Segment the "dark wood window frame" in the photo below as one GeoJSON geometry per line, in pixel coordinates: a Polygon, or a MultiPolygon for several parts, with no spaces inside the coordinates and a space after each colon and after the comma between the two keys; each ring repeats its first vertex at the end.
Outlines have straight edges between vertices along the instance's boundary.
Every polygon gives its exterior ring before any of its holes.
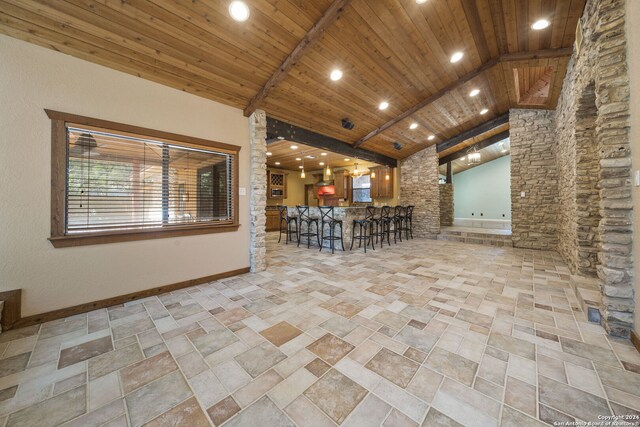
{"type": "Polygon", "coordinates": [[[229,144],[129,125],[45,109],[46,114],[51,120],[52,131],[51,148],[52,161],[51,176],[51,235],[48,240],[57,248],[153,239],[238,231],[239,225],[239,154],[241,147],[229,144]],[[65,233],[66,212],[67,134],[66,127],[67,123],[102,128],[114,131],[147,136],[152,138],[197,146],[208,149],[218,149],[233,153],[232,178],[231,187],[233,202],[232,222],[223,224],[174,225],[162,229],[126,230],[119,230],[104,232],[92,232],[81,235],[65,233]]]}

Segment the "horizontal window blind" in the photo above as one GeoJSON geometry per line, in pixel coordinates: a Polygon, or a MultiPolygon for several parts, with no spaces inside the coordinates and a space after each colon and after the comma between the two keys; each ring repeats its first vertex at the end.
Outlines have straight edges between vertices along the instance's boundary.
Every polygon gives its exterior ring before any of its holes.
{"type": "Polygon", "coordinates": [[[234,217],[233,176],[234,154],[168,141],[157,140],[140,135],[133,135],[67,124],[67,156],[66,211],[65,232],[70,234],[116,230],[131,230],[195,225],[232,223],[234,217]]]}

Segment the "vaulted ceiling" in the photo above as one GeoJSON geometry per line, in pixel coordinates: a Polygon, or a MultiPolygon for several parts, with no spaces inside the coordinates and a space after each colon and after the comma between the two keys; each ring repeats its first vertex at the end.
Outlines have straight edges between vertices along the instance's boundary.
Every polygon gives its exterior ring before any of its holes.
{"type": "Polygon", "coordinates": [[[252,13],[247,21],[240,23],[231,19],[228,12],[229,0],[0,0],[0,32],[5,34],[242,109],[262,108],[272,117],[395,158],[403,158],[427,146],[446,140],[514,108],[555,108],[585,0],[428,0],[420,5],[414,0],[245,0],[252,13]],[[552,25],[538,32],[530,26],[540,18],[548,19],[552,25]],[[335,67],[343,71],[343,79],[333,82],[328,76],[335,67]],[[341,126],[342,118],[349,118],[356,126],[350,131],[341,126]],[[456,64],[450,62],[451,54],[463,51],[464,57],[456,64]],[[390,104],[385,111],[377,109],[382,100],[390,104]],[[401,142],[402,150],[393,149],[392,142],[401,142]],[[480,89],[478,96],[469,97],[471,89],[480,89]]]}

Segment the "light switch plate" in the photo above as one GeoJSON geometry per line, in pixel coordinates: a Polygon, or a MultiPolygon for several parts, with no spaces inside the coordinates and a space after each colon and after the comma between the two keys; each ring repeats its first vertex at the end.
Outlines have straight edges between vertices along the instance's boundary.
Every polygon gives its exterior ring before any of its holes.
{"type": "Polygon", "coordinates": [[[526,194],[523,190],[520,194],[521,199],[522,198],[526,197],[526,194]]]}
{"type": "Polygon", "coordinates": [[[242,196],[246,196],[246,188],[244,187],[239,187],[239,195],[242,196]]]}

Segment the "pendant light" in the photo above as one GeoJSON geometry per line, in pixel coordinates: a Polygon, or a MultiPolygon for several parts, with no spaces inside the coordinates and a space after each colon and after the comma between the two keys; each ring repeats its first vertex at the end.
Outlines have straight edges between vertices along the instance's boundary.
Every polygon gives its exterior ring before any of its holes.
{"type": "Polygon", "coordinates": [[[363,173],[363,171],[358,169],[358,164],[356,161],[354,164],[354,169],[352,173],[352,176],[357,177],[361,177],[363,173]]]}
{"type": "Polygon", "coordinates": [[[475,146],[474,145],[467,153],[468,165],[475,164],[479,164],[481,161],[481,153],[477,150],[475,146]]]}
{"type": "Polygon", "coordinates": [[[301,155],[302,163],[302,168],[300,176],[302,180],[306,178],[306,176],[304,168],[304,154],[301,155]]]}
{"type": "Polygon", "coordinates": [[[390,179],[389,167],[387,165],[385,168],[385,180],[387,181],[391,180],[390,179]]]}
{"type": "Polygon", "coordinates": [[[329,163],[327,160],[326,165],[324,170],[324,174],[327,178],[331,177],[332,173],[331,169],[330,168],[329,163]]]}
{"type": "Polygon", "coordinates": [[[375,171],[374,169],[371,173],[371,178],[374,179],[375,179],[376,175],[375,171]]]}

